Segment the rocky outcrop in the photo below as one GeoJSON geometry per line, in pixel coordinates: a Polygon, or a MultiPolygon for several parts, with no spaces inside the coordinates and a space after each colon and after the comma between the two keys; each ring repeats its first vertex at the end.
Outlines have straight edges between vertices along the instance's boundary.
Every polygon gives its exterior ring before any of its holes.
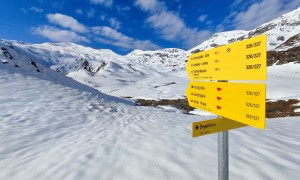
{"type": "Polygon", "coordinates": [[[268,66],[272,65],[276,63],[277,65],[284,64],[291,62],[295,62],[300,63],[300,46],[298,47],[291,48],[285,51],[269,51],[267,54],[267,64],[268,66]]]}

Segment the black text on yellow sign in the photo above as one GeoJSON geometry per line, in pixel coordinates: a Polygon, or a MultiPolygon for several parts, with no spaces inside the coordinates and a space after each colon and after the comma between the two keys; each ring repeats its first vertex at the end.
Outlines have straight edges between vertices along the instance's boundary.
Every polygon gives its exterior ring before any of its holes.
{"type": "Polygon", "coordinates": [[[219,47],[209,50],[193,54],[189,57],[188,62],[186,68],[190,80],[266,80],[266,43],[266,35],[263,35],[233,43],[219,47]]]}
{"type": "Polygon", "coordinates": [[[229,130],[238,128],[246,126],[245,124],[235,121],[225,118],[218,118],[216,119],[208,120],[204,121],[194,122],[192,125],[192,137],[204,136],[205,135],[216,133],[229,130]]]}
{"type": "Polygon", "coordinates": [[[187,89],[186,93],[188,100],[190,106],[210,112],[233,120],[255,127],[261,129],[265,129],[265,112],[266,90],[266,84],[257,84],[235,83],[213,82],[190,82],[187,89]]]}

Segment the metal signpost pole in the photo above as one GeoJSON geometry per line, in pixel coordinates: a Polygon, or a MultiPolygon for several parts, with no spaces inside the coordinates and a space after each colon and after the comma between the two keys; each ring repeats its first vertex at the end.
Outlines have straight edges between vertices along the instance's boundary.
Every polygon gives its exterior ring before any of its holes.
{"type": "MultiPolygon", "coordinates": [[[[228,180],[229,178],[229,142],[228,136],[229,132],[228,131],[218,132],[218,180],[228,180]]],[[[220,80],[217,82],[223,82],[228,83],[228,80],[220,80]]]]}
{"type": "Polygon", "coordinates": [[[228,131],[225,131],[218,133],[218,180],[228,180],[229,178],[229,166],[228,149],[229,149],[228,142],[228,131]]]}

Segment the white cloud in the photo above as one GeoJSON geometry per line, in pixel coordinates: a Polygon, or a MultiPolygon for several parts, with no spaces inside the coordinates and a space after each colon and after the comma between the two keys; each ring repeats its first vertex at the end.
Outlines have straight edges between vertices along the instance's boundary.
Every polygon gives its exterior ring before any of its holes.
{"type": "Polygon", "coordinates": [[[26,9],[22,8],[19,9],[24,13],[27,14],[27,13],[26,9]]]}
{"type": "Polygon", "coordinates": [[[99,5],[103,5],[109,7],[111,7],[113,3],[113,0],[91,0],[89,1],[93,4],[99,5]]]}
{"type": "Polygon", "coordinates": [[[121,28],[121,24],[123,24],[115,18],[110,17],[110,18],[106,16],[108,15],[103,14],[99,17],[102,21],[107,21],[110,25],[112,28],[117,29],[117,30],[121,28]]]}
{"type": "Polygon", "coordinates": [[[207,19],[208,15],[202,15],[200,16],[199,16],[197,20],[200,22],[203,22],[207,19]]]}
{"type": "Polygon", "coordinates": [[[95,9],[91,8],[87,13],[88,18],[93,18],[95,15],[95,9]]]}
{"type": "Polygon", "coordinates": [[[95,40],[101,43],[115,46],[127,49],[134,49],[151,50],[157,49],[161,48],[157,45],[148,40],[144,41],[138,40],[127,36],[109,27],[105,26],[100,26],[98,27],[94,27],[90,28],[92,29],[91,31],[96,35],[95,40]]]}
{"type": "Polygon", "coordinates": [[[103,22],[105,20],[107,16],[104,14],[100,15],[99,17],[103,22]]]}
{"type": "MultiPolygon", "coordinates": [[[[298,0],[262,0],[262,1],[251,4],[246,10],[236,13],[233,19],[234,27],[237,29],[242,29],[249,30],[254,28],[260,25],[278,17],[283,14],[296,8],[300,6],[300,1],[298,0]]],[[[229,19],[231,18],[226,18],[229,19]]]]}
{"type": "MultiPolygon", "coordinates": [[[[114,46],[127,49],[135,49],[150,50],[159,49],[160,47],[148,40],[140,40],[127,36],[120,32],[108,26],[88,27],[81,24],[75,19],[69,16],[64,15],[60,14],[47,14],[48,21],[52,23],[57,24],[65,28],[69,28],[70,30],[61,29],[51,26],[40,26],[32,29],[33,34],[42,36],[47,38],[52,41],[59,42],[92,42],[87,38],[83,36],[86,36],[93,40],[104,44],[108,44],[114,46]]],[[[112,18],[106,20],[116,27],[113,28],[119,28],[120,24],[116,19],[112,18]]]]}
{"type": "Polygon", "coordinates": [[[117,11],[122,13],[130,10],[131,8],[128,6],[124,6],[116,5],[116,7],[117,11]]]}
{"type": "Polygon", "coordinates": [[[65,28],[68,28],[76,32],[82,33],[86,33],[88,30],[85,26],[80,23],[75,19],[72,17],[57,13],[55,14],[48,14],[47,17],[49,22],[55,24],[59,25],[65,28]]]}
{"type": "Polygon", "coordinates": [[[223,32],[225,28],[222,24],[220,24],[216,26],[216,32],[223,32]]]}
{"type": "Polygon", "coordinates": [[[33,34],[36,34],[47,38],[52,41],[57,42],[90,42],[90,40],[85,37],[81,36],[76,33],[72,31],[59,29],[54,27],[48,26],[41,26],[39,27],[31,29],[33,30],[33,34]]]}
{"type": "Polygon", "coordinates": [[[206,21],[205,24],[209,26],[214,22],[211,20],[208,21],[206,21]]]}
{"type": "Polygon", "coordinates": [[[121,25],[121,21],[120,23],[117,19],[113,18],[111,18],[108,20],[112,28],[113,26],[114,29],[118,29],[116,30],[120,29],[121,25]]]}
{"type": "Polygon", "coordinates": [[[165,4],[156,0],[136,0],[135,3],[135,5],[141,8],[142,10],[152,12],[159,11],[165,9],[165,4]]]}
{"type": "Polygon", "coordinates": [[[84,14],[83,13],[82,9],[76,9],[75,13],[76,11],[76,14],[80,15],[84,14]]]}
{"type": "Polygon", "coordinates": [[[179,15],[174,12],[168,10],[164,3],[160,2],[157,0],[136,0],[135,4],[143,10],[150,13],[150,17],[147,18],[146,23],[150,25],[159,35],[162,39],[170,41],[182,42],[183,45],[188,48],[191,48],[199,44],[208,38],[212,33],[212,32],[205,30],[201,31],[196,28],[191,28],[186,25],[184,21],[179,15]]]}
{"type": "Polygon", "coordinates": [[[252,4],[258,1],[259,0],[246,0],[248,1],[242,0],[234,0],[233,2],[228,8],[232,10],[233,9],[240,9],[238,10],[242,11],[247,7],[252,4]]]}
{"type": "Polygon", "coordinates": [[[184,23],[178,16],[171,12],[165,11],[162,12],[154,14],[147,19],[147,23],[151,24],[151,26],[155,29],[159,30],[162,37],[167,40],[174,40],[178,38],[178,36],[182,31],[182,30],[186,28],[184,23]]]}
{"type": "Polygon", "coordinates": [[[30,10],[38,13],[42,13],[43,11],[43,9],[42,8],[32,7],[31,6],[30,10]]]}

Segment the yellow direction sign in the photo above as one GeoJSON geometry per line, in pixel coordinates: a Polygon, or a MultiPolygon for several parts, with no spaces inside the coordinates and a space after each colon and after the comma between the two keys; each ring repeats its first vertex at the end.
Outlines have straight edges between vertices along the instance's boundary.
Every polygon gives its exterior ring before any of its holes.
{"type": "Polygon", "coordinates": [[[190,106],[193,107],[211,112],[224,117],[258,128],[263,129],[265,128],[265,112],[266,90],[266,84],[254,84],[236,83],[214,82],[190,82],[187,89],[186,93],[188,100],[190,106]]]}
{"type": "Polygon", "coordinates": [[[215,119],[203,121],[195,122],[192,125],[192,135],[193,139],[195,137],[202,136],[219,132],[225,131],[242,127],[246,126],[245,124],[235,121],[225,118],[219,118],[215,119]]]}
{"type": "Polygon", "coordinates": [[[190,55],[186,68],[190,80],[266,80],[266,49],[267,51],[266,42],[266,35],[262,35],[253,38],[233,43],[205,51],[190,55]]]}

